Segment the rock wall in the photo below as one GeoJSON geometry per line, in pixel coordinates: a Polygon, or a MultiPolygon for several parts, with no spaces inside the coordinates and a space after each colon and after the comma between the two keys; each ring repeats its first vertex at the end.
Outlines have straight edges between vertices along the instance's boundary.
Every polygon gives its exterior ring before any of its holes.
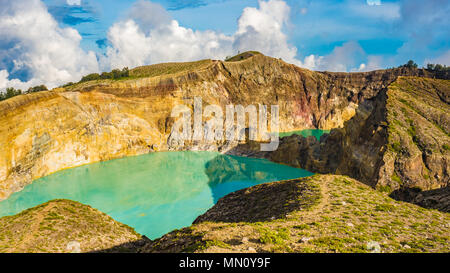
{"type": "Polygon", "coordinates": [[[343,128],[333,129],[329,135],[323,135],[319,143],[314,137],[306,138],[299,136],[293,136],[282,139],[279,149],[269,155],[271,160],[307,169],[314,172],[344,174],[377,188],[390,192],[407,188],[418,188],[422,190],[428,190],[446,187],[450,185],[450,149],[449,145],[450,141],[449,133],[450,125],[450,81],[415,77],[401,77],[373,98],[365,101],[359,105],[356,115],[350,120],[346,122],[343,128]]]}
{"type": "MultiPolygon", "coordinates": [[[[356,111],[373,99],[400,75],[430,76],[426,70],[395,69],[375,71],[366,73],[340,73],[314,72],[262,55],[256,55],[238,62],[203,61],[200,66],[162,75],[114,81],[108,80],[88,82],[47,92],[24,95],[0,102],[0,200],[21,189],[33,180],[60,170],[94,162],[155,151],[178,149],[206,149],[221,150],[223,143],[208,145],[201,143],[188,147],[171,146],[168,140],[174,120],[170,115],[174,105],[185,104],[192,107],[194,97],[201,97],[204,105],[215,104],[223,107],[228,104],[255,105],[280,105],[280,131],[290,131],[311,128],[329,129],[342,126],[355,115],[356,111]]],[[[329,141],[340,137],[336,133],[332,133],[329,141]]],[[[315,163],[301,163],[311,165],[311,169],[315,170],[315,163]]],[[[333,158],[329,157],[329,162],[320,164],[333,164],[333,158]]]]}

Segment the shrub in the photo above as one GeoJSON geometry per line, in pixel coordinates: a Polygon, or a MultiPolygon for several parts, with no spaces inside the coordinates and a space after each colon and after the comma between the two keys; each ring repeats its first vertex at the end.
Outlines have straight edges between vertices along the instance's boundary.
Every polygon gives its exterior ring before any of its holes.
{"type": "Polygon", "coordinates": [[[80,83],[90,81],[104,79],[118,79],[125,78],[129,77],[129,71],[128,67],[126,67],[121,70],[119,69],[115,69],[110,72],[102,72],[101,74],[95,73],[93,73],[83,77],[80,81],[80,83]]]}
{"type": "Polygon", "coordinates": [[[405,64],[398,67],[414,68],[414,69],[418,68],[418,65],[412,60],[410,60],[405,64]]]}
{"type": "Polygon", "coordinates": [[[427,64],[427,65],[426,69],[430,71],[439,71],[437,72],[444,71],[448,71],[450,70],[450,66],[443,65],[439,64],[429,64],[431,63],[427,64]]]}
{"type": "Polygon", "coordinates": [[[100,79],[100,75],[97,73],[94,73],[87,75],[81,78],[80,82],[85,82],[89,81],[98,80],[100,79]]]}
{"type": "Polygon", "coordinates": [[[30,87],[27,91],[27,93],[32,93],[42,91],[46,91],[48,90],[46,86],[44,85],[38,85],[40,86],[30,87]]]}
{"type": "Polygon", "coordinates": [[[0,93],[0,101],[8,99],[15,96],[20,95],[23,93],[21,89],[17,89],[10,87],[11,88],[7,88],[5,93],[0,93]]]}

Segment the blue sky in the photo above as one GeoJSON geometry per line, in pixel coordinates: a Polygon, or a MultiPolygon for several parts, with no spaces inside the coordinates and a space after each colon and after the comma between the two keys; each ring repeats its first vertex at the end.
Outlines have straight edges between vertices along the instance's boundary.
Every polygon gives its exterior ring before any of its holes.
{"type": "Polygon", "coordinates": [[[283,0],[156,0],[150,1],[138,0],[18,0],[5,2],[6,7],[0,17],[0,30],[3,22],[4,41],[0,43],[0,89],[8,85],[21,86],[44,81],[51,74],[50,85],[70,80],[76,80],[84,73],[168,61],[185,61],[202,58],[222,58],[227,55],[232,55],[241,50],[255,49],[274,57],[314,70],[345,71],[364,71],[397,66],[411,59],[422,65],[431,62],[450,65],[450,38],[449,24],[450,0],[421,1],[417,0],[283,0]],[[41,39],[52,40],[51,47],[54,51],[48,52],[36,46],[37,42],[19,32],[31,27],[24,24],[19,26],[10,23],[4,16],[12,18],[24,13],[35,14],[35,22],[27,22],[43,31],[41,39]],[[67,51],[67,56],[59,56],[58,46],[67,51]],[[45,72],[41,71],[44,64],[52,68],[45,72]]]}
{"type": "MultiPolygon", "coordinates": [[[[395,56],[397,52],[408,39],[410,29],[401,27],[402,20],[394,15],[383,15],[376,12],[371,13],[370,9],[384,11],[379,7],[390,5],[388,9],[396,9],[401,5],[401,1],[338,1],[334,0],[312,1],[286,0],[291,9],[290,25],[288,27],[289,40],[299,49],[299,55],[303,57],[312,54],[325,55],[331,53],[335,47],[343,44],[348,41],[357,41],[367,54],[395,56]],[[358,9],[366,5],[365,14],[358,9]]],[[[100,52],[96,41],[106,39],[108,28],[118,20],[123,18],[135,0],[81,0],[81,5],[68,6],[66,0],[44,0],[51,12],[58,20],[61,25],[74,27],[83,35],[83,48],[100,52]],[[70,20],[72,16],[79,20],[70,20]]],[[[183,26],[198,30],[214,29],[229,35],[236,31],[238,19],[245,7],[258,7],[258,0],[154,0],[155,3],[159,3],[183,26]]],[[[444,35],[434,43],[429,45],[427,52],[415,52],[410,58],[414,59],[421,64],[427,59],[431,59],[441,55],[450,48],[449,32],[445,30],[444,35]]],[[[444,5],[448,12],[448,1],[430,1],[429,5],[444,5]]],[[[447,24],[449,19],[442,18],[447,24]]],[[[414,12],[420,12],[420,6],[414,12]]],[[[399,62],[407,60],[406,56],[399,62]]],[[[419,3],[428,1],[415,1],[419,3]]],[[[392,63],[394,65],[401,63],[392,63]]]]}

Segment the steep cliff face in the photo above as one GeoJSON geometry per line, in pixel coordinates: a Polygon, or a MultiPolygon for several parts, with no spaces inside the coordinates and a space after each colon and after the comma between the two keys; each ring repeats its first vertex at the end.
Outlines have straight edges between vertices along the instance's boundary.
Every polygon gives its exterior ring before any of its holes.
{"type": "Polygon", "coordinates": [[[425,70],[409,70],[405,68],[361,73],[340,73],[312,72],[278,60],[258,54],[239,61],[227,62],[208,60],[191,63],[162,64],[130,70],[131,78],[122,80],[104,80],[87,82],[51,91],[19,96],[0,103],[0,201],[35,179],[63,169],[103,160],[155,151],[178,149],[222,149],[220,144],[192,147],[174,146],[168,141],[174,120],[170,115],[175,105],[184,104],[192,108],[194,97],[201,97],[204,105],[213,104],[224,106],[229,104],[254,105],[280,105],[280,131],[289,131],[310,128],[330,129],[341,126],[355,115],[357,109],[378,97],[380,92],[401,75],[429,76],[425,70]]]}
{"type": "Polygon", "coordinates": [[[383,158],[384,163],[380,171],[380,185],[388,185],[395,189],[416,187],[426,190],[438,188],[450,185],[450,134],[450,81],[419,78],[401,78],[389,87],[387,104],[388,108],[387,114],[388,132],[388,148],[383,158]]]}
{"type": "Polygon", "coordinates": [[[28,96],[14,98],[3,103],[0,120],[0,179],[0,199],[7,197],[11,193],[17,191],[34,179],[44,176],[62,169],[123,156],[147,153],[154,147],[163,143],[163,134],[157,129],[161,126],[159,117],[164,114],[165,108],[161,109],[159,105],[169,104],[164,98],[133,99],[119,98],[112,95],[96,92],[77,93],[47,92],[33,95],[35,99],[25,103],[21,101],[28,96]]]}
{"type": "Polygon", "coordinates": [[[332,173],[348,175],[369,185],[389,192],[396,190],[415,187],[424,190],[429,190],[449,186],[450,176],[449,162],[450,158],[449,138],[450,110],[449,100],[450,94],[450,81],[415,77],[401,77],[386,89],[382,90],[377,96],[360,104],[357,110],[357,114],[341,128],[332,130],[330,134],[323,136],[320,143],[313,138],[306,139],[300,136],[294,136],[283,139],[279,149],[270,155],[271,159],[278,162],[283,162],[319,173],[332,173]],[[298,151],[288,155],[288,151],[298,151]]]}

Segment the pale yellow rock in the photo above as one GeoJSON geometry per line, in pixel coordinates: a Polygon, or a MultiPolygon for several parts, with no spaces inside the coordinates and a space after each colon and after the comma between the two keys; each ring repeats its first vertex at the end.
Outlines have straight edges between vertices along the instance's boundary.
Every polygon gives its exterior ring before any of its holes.
{"type": "MultiPolygon", "coordinates": [[[[328,129],[341,126],[356,113],[358,99],[373,96],[377,91],[376,87],[396,76],[392,72],[374,71],[369,78],[363,73],[319,73],[300,68],[282,61],[261,55],[236,62],[226,62],[209,60],[183,64],[161,64],[133,69],[135,78],[117,81],[107,80],[80,83],[73,86],[19,96],[0,102],[0,200],[21,189],[33,180],[63,169],[115,158],[181,148],[167,146],[174,120],[169,116],[175,105],[185,104],[192,109],[193,97],[201,97],[204,105],[215,104],[225,109],[226,104],[255,105],[279,105],[280,131],[284,132],[311,128],[328,129]],[[365,86],[364,93],[358,94],[361,86],[365,86]],[[373,87],[366,87],[370,77],[373,87]],[[146,73],[152,77],[142,77],[146,73]],[[354,93],[351,97],[348,90],[354,93]]],[[[217,150],[219,145],[204,144],[191,149],[217,150]]]]}

